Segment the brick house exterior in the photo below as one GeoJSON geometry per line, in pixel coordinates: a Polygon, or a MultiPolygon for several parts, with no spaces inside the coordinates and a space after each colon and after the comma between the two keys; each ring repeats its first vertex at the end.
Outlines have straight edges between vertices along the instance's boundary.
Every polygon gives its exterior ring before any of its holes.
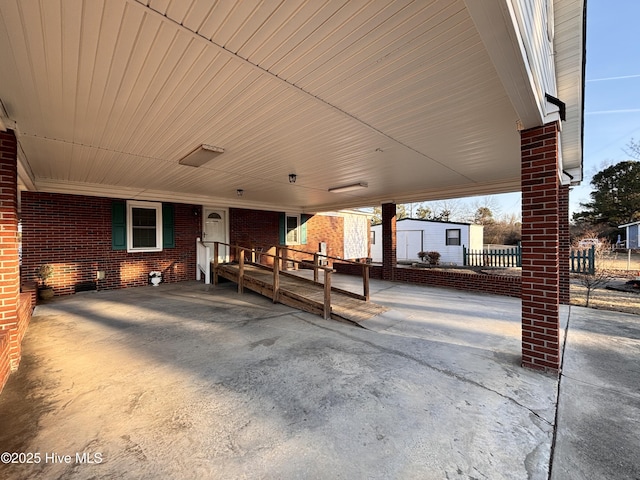
{"type": "MultiPolygon", "coordinates": [[[[201,232],[201,205],[172,203],[175,245],[160,252],[131,253],[113,248],[112,241],[112,204],[125,200],[88,196],[30,192],[23,192],[21,213],[23,262],[21,272],[21,280],[24,285],[38,281],[37,271],[42,264],[51,264],[54,268],[54,275],[49,281],[56,295],[66,295],[85,290],[104,290],[147,285],[149,271],[162,271],[164,283],[192,280],[195,274],[195,243],[201,232]],[[97,271],[104,272],[104,279],[97,279],[97,271]]],[[[280,223],[283,212],[229,208],[230,243],[245,246],[257,246],[268,249],[282,244],[280,223]]],[[[316,252],[321,241],[327,244],[327,255],[344,258],[344,218],[336,215],[304,215],[306,232],[304,244],[291,246],[296,249],[316,252]]],[[[308,258],[303,254],[291,254],[296,258],[308,258]]]]}
{"type": "Polygon", "coordinates": [[[195,270],[195,243],[200,231],[200,217],[194,214],[194,208],[199,209],[197,205],[174,204],[175,247],[165,249],[161,252],[129,253],[125,250],[114,250],[112,246],[112,205],[116,199],[75,195],[23,192],[21,209],[23,262],[22,267],[22,284],[37,281],[37,271],[41,264],[51,264],[54,268],[54,275],[48,283],[53,287],[56,295],[72,294],[78,291],[111,289],[147,285],[149,271],[163,271],[163,281],[173,282],[193,279],[195,270]],[[97,279],[97,271],[104,272],[104,279],[97,279]]]}
{"type": "Polygon", "coordinates": [[[30,321],[34,298],[30,292],[20,292],[18,245],[18,203],[17,180],[17,144],[15,136],[11,131],[4,132],[0,131],[0,220],[2,231],[0,238],[0,392],[4,386],[11,372],[17,370],[21,355],[21,343],[30,321]]]}

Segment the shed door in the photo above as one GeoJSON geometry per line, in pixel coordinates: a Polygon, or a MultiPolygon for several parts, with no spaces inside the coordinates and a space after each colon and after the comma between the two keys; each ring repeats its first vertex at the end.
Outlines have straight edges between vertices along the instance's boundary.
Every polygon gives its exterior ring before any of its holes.
{"type": "Polygon", "coordinates": [[[397,231],[397,246],[396,250],[397,260],[407,261],[412,260],[418,260],[418,252],[422,251],[422,230],[404,230],[402,231],[397,231]]]}

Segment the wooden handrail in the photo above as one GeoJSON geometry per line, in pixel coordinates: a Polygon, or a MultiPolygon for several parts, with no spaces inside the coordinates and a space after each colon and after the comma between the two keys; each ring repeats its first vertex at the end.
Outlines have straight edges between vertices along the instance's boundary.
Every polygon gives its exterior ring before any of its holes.
{"type": "MultiPolygon", "coordinates": [[[[309,255],[313,255],[314,261],[314,282],[318,283],[317,267],[319,267],[319,258],[321,257],[338,261],[344,263],[362,266],[363,293],[363,297],[367,302],[370,301],[370,272],[371,264],[361,262],[357,262],[323,254],[322,255],[317,252],[311,252],[288,247],[286,247],[287,251],[291,251],[309,255]]],[[[298,262],[304,264],[309,262],[298,262]]]]}
{"type": "Polygon", "coordinates": [[[273,258],[273,303],[278,302],[280,293],[280,274],[287,274],[287,261],[313,269],[313,282],[320,285],[318,273],[321,269],[324,273],[324,295],[325,299],[324,312],[325,318],[329,318],[331,309],[330,303],[331,287],[331,274],[336,271],[332,268],[319,265],[320,258],[326,258],[353,265],[358,265],[362,267],[363,296],[343,290],[335,289],[370,302],[370,263],[357,262],[327,255],[323,255],[317,252],[311,252],[280,245],[270,247],[275,249],[275,254],[262,251],[257,252],[257,247],[243,247],[239,245],[232,245],[222,242],[214,242],[214,274],[213,283],[217,285],[218,281],[217,269],[219,263],[218,259],[219,245],[223,245],[235,249],[237,262],[239,266],[238,281],[238,292],[242,293],[244,286],[244,265],[247,260],[245,256],[246,251],[250,253],[248,262],[255,263],[256,253],[262,256],[273,258]],[[313,262],[288,257],[289,251],[313,256],[313,262]]]}
{"type": "MultiPolygon", "coordinates": [[[[331,274],[335,271],[331,268],[312,264],[308,262],[293,259],[289,259],[285,256],[280,255],[280,251],[281,247],[276,247],[276,255],[263,252],[260,254],[274,258],[273,279],[273,299],[274,303],[278,301],[280,286],[280,270],[279,265],[280,261],[292,261],[299,264],[311,266],[315,269],[322,269],[324,272],[324,302],[323,315],[325,319],[329,319],[331,314],[331,274]]],[[[218,259],[217,254],[219,250],[219,245],[224,245],[235,248],[239,268],[238,273],[238,293],[243,293],[244,283],[244,274],[245,252],[249,251],[254,259],[255,248],[242,247],[238,245],[233,246],[223,242],[214,242],[214,284],[217,284],[217,277],[218,259]]]]}
{"type": "Polygon", "coordinates": [[[372,266],[366,263],[353,261],[354,260],[349,260],[341,258],[323,254],[321,256],[318,252],[314,252],[303,250],[297,249],[286,246],[287,250],[299,253],[310,255],[318,255],[324,258],[335,260],[345,263],[359,265],[366,265],[368,268],[372,266]]]}
{"type": "MultiPolygon", "coordinates": [[[[308,262],[303,260],[298,260],[284,256],[280,255],[276,255],[265,252],[257,252],[253,249],[248,247],[244,247],[237,245],[232,245],[222,242],[214,242],[214,246],[219,244],[231,247],[238,249],[242,251],[246,251],[254,253],[258,253],[263,256],[268,256],[280,260],[287,260],[291,261],[295,263],[309,266],[313,266],[312,262],[308,262]]],[[[330,267],[326,267],[318,265],[317,268],[322,270],[326,272],[333,272],[334,270],[330,267]]],[[[279,249],[285,247],[275,247],[279,249]]],[[[352,262],[358,264],[358,262],[352,262]]]]}

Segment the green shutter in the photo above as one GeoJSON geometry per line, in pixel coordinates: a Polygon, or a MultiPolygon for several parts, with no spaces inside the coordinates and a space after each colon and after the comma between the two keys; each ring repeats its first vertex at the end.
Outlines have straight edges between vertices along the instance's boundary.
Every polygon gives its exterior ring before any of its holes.
{"type": "Polygon", "coordinates": [[[280,213],[279,216],[279,241],[280,245],[282,245],[286,244],[286,214],[284,213],[280,213]]]}
{"type": "Polygon", "coordinates": [[[126,250],[127,246],[126,234],[127,230],[126,221],[126,203],[123,201],[112,201],[112,250],[126,250]]]}
{"type": "Polygon", "coordinates": [[[302,214],[301,213],[300,221],[301,225],[300,226],[300,243],[306,246],[307,242],[307,225],[306,223],[308,219],[312,217],[312,215],[302,214]]]}
{"type": "Polygon", "coordinates": [[[174,204],[168,204],[162,203],[162,220],[163,248],[175,248],[175,239],[174,204]]]}

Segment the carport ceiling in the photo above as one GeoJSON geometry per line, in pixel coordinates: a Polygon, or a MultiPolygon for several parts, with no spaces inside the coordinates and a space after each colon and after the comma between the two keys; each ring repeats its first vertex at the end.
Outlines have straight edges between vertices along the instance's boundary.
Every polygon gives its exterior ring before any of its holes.
{"type": "Polygon", "coordinates": [[[314,211],[341,207],[373,205],[392,200],[401,202],[520,190],[519,118],[463,1],[316,1],[108,0],[0,1],[0,93],[6,122],[17,131],[20,147],[20,178],[24,188],[42,191],[156,199],[314,211]],[[198,168],[178,164],[180,159],[203,143],[222,148],[224,152],[198,168]],[[329,188],[364,182],[368,187],[344,193],[329,193],[329,188]],[[289,173],[297,174],[297,182],[289,183],[289,173]]]}

